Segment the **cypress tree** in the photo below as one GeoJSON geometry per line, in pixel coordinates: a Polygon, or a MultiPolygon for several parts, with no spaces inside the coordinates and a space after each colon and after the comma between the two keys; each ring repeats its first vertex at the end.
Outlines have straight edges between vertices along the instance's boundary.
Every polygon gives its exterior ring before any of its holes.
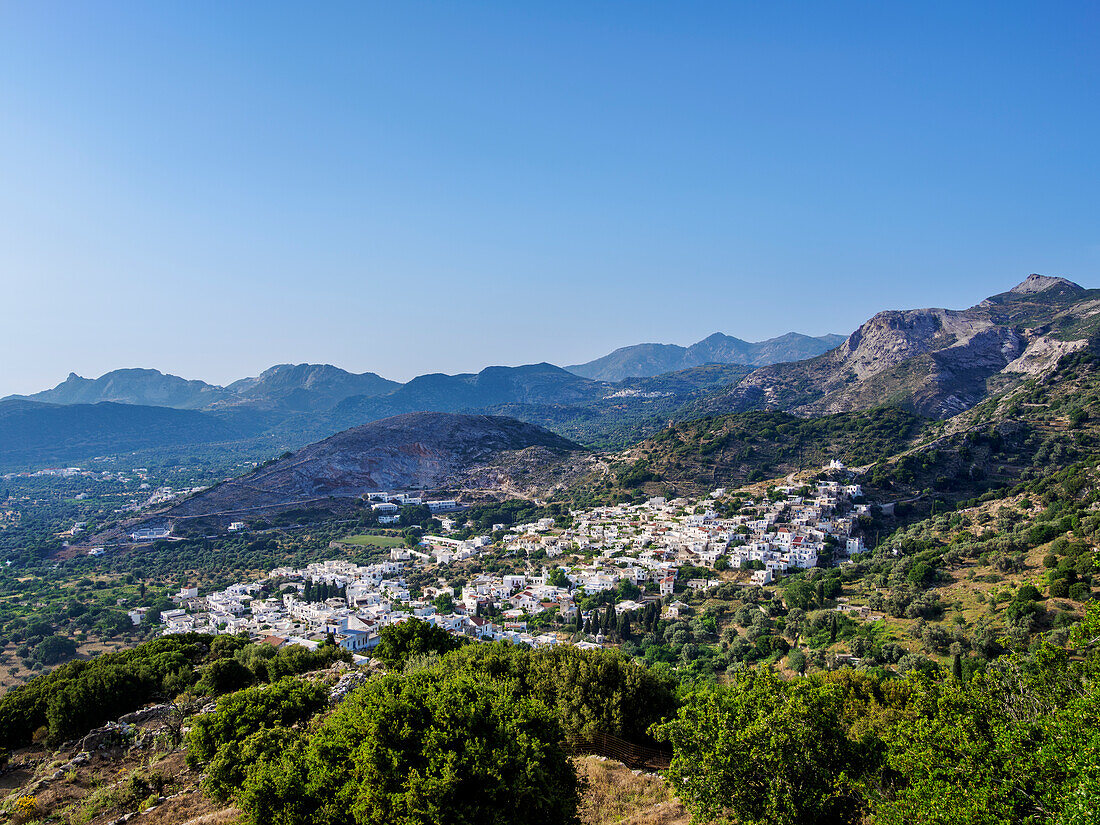
{"type": "Polygon", "coordinates": [[[629,613],[625,612],[620,617],[617,631],[620,638],[625,641],[630,639],[631,635],[631,625],[629,615],[629,613]]]}

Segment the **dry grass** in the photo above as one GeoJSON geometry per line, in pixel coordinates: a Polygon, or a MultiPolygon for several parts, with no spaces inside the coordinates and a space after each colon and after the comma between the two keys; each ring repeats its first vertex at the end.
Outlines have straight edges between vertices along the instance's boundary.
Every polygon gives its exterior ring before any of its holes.
{"type": "Polygon", "coordinates": [[[589,756],[576,758],[575,767],[583,785],[580,815],[583,825],[687,825],[691,818],[679,801],[672,797],[667,783],[659,776],[630,770],[620,763],[589,756]]]}
{"type": "MultiPolygon", "coordinates": [[[[17,644],[11,643],[6,646],[0,646],[0,695],[15,687],[25,683],[36,676],[45,674],[54,669],[54,665],[35,670],[27,668],[16,654],[17,644]]],[[[78,645],[75,659],[89,659],[103,652],[113,652],[134,647],[139,641],[117,640],[102,641],[95,638],[78,645]]]]}
{"type": "Polygon", "coordinates": [[[241,811],[234,807],[227,808],[207,813],[186,821],[181,825],[236,825],[239,821],[241,811]]]}
{"type": "MultiPolygon", "coordinates": [[[[86,762],[77,766],[68,764],[75,753],[71,751],[55,752],[37,747],[19,750],[13,758],[16,768],[5,775],[0,786],[0,822],[6,821],[4,811],[11,811],[19,796],[34,796],[40,814],[52,821],[78,825],[105,825],[127,812],[141,810],[140,821],[143,825],[174,825],[209,814],[224,813],[225,805],[206,799],[198,789],[199,776],[186,768],[183,751],[179,750],[168,753],[147,750],[127,752],[117,749],[98,751],[86,762]],[[130,784],[131,777],[138,776],[152,781],[155,774],[165,778],[161,793],[171,798],[157,804],[155,796],[136,798],[130,784]]],[[[211,820],[209,825],[230,825],[239,813],[234,810],[219,820],[211,820]]]]}
{"type": "Polygon", "coordinates": [[[199,790],[193,789],[183,795],[170,799],[151,809],[144,812],[140,817],[141,825],[225,825],[236,825],[242,812],[234,807],[225,807],[225,803],[216,802],[203,795],[199,790]]]}

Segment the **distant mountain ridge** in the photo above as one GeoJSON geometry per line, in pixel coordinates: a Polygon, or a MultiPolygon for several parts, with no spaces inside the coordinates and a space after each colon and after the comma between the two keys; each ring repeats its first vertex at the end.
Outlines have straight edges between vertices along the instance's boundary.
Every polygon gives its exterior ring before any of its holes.
{"type": "Polygon", "coordinates": [[[759,367],[785,361],[795,361],[816,356],[833,348],[845,340],[844,336],[835,334],[813,337],[792,332],[778,337],[754,343],[720,333],[716,333],[688,347],[670,344],[646,343],[620,348],[607,355],[584,364],[571,365],[565,368],[578,375],[596,380],[617,382],[630,378],[647,378],[670,372],[683,370],[708,364],[740,364],[759,367]]]}
{"type": "Polygon", "coordinates": [[[25,400],[56,404],[94,404],[105,402],[190,409],[199,409],[224,400],[230,395],[226,389],[198,380],[188,380],[153,369],[132,368],[114,370],[94,379],[84,378],[71,372],[65,381],[50,389],[26,396],[10,396],[1,400],[25,400]]]}
{"type": "Polygon", "coordinates": [[[372,397],[357,396],[345,399],[330,411],[334,426],[354,420],[367,420],[420,411],[451,412],[466,411],[503,404],[541,404],[566,405],[591,402],[602,397],[606,391],[605,386],[547,363],[513,367],[488,367],[476,374],[433,374],[418,376],[386,396],[372,397]]]}
{"type": "MultiPolygon", "coordinates": [[[[476,374],[420,376],[401,386],[369,374],[357,376],[326,365],[284,365],[270,369],[257,378],[235,382],[218,394],[200,388],[198,397],[217,399],[193,413],[209,418],[209,443],[224,442],[230,433],[237,432],[244,443],[235,446],[249,455],[292,448],[371,421],[413,412],[437,412],[508,415],[589,441],[606,440],[607,434],[646,434],[660,427],[687,400],[739,380],[749,369],[732,367],[703,368],[615,385],[586,379],[547,363],[515,367],[489,367],[476,374]]],[[[146,405],[130,405],[133,409],[105,417],[97,408],[109,404],[126,407],[116,402],[73,404],[69,416],[78,430],[80,416],[99,422],[106,430],[86,444],[87,449],[58,452],[41,443],[37,449],[26,448],[0,431],[0,466],[37,466],[62,460],[73,461],[111,453],[107,446],[117,441],[128,452],[156,447],[149,439],[117,440],[110,430],[115,426],[128,433],[132,422],[145,416],[146,405]]],[[[24,404],[21,427],[34,429],[30,419],[39,415],[45,432],[59,416],[53,408],[66,406],[19,398],[0,401],[0,405],[24,404]]],[[[111,374],[97,384],[113,386],[111,374]]],[[[95,393],[85,392],[80,398],[96,398],[95,393]]],[[[185,403],[197,403],[194,397],[181,399],[185,403]]],[[[49,398],[61,394],[47,391],[49,398]]]]}
{"type": "Polygon", "coordinates": [[[819,354],[843,340],[842,336],[809,337],[793,333],[754,344],[717,333],[690,347],[645,344],[621,350],[589,364],[564,369],[545,362],[514,367],[490,366],[477,373],[449,375],[439,373],[420,375],[403,384],[370,372],[355,374],[329,364],[278,364],[256,376],[240,379],[224,387],[197,380],[189,380],[153,369],[117,369],[92,380],[72,373],[56,387],[29,395],[12,395],[0,401],[22,400],[55,404],[96,404],[104,402],[212,411],[235,408],[277,412],[286,415],[322,413],[346,425],[363,422],[347,416],[366,415],[373,419],[414,411],[461,411],[513,404],[564,406],[590,403],[604,394],[600,385],[635,378],[650,378],[712,364],[743,364],[750,367],[819,354]]]}
{"type": "Polygon", "coordinates": [[[265,409],[281,409],[291,412],[303,412],[329,408],[345,398],[358,395],[369,396],[391,392],[403,385],[372,373],[354,374],[328,364],[282,364],[271,367],[256,377],[241,379],[224,388],[198,380],[188,380],[153,369],[122,369],[111,371],[95,379],[86,379],[71,372],[65,381],[50,389],[25,396],[9,396],[1,401],[21,400],[60,404],[95,404],[106,402],[187,409],[207,409],[235,405],[252,405],[265,409]]]}
{"type": "Polygon", "coordinates": [[[328,364],[280,364],[267,369],[259,377],[242,379],[232,383],[226,389],[240,399],[242,403],[257,402],[290,410],[306,412],[329,408],[346,398],[354,396],[381,396],[401,388],[400,383],[383,378],[372,372],[354,374],[328,364]]]}

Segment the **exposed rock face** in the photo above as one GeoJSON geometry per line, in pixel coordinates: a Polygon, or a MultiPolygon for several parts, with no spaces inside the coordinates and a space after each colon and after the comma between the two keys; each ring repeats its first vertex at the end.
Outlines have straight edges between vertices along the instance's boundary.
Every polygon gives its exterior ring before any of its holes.
{"type": "Polygon", "coordinates": [[[330,694],[329,704],[334,706],[345,700],[350,693],[370,680],[371,678],[370,674],[366,672],[358,670],[354,670],[346,673],[339,678],[338,682],[334,685],[330,694]]]}
{"type": "Polygon", "coordinates": [[[435,489],[460,484],[465,476],[513,452],[539,448],[548,462],[579,449],[575,444],[540,427],[504,417],[439,413],[414,413],[385,419],[341,432],[179,504],[168,512],[168,517],[177,518],[315,504],[329,498],[357,497],[369,491],[387,490],[435,489]]]}
{"type": "Polygon", "coordinates": [[[174,706],[172,703],[163,703],[140,709],[131,713],[120,716],[117,722],[124,724],[136,725],[145,723],[155,719],[159,719],[167,716],[174,706]]]}
{"type": "Polygon", "coordinates": [[[1030,376],[1041,375],[1054,368],[1060,358],[1065,355],[1079,350],[1087,346],[1087,340],[1065,341],[1060,341],[1047,337],[1038,337],[1030,342],[1024,352],[1015,360],[1009,363],[1004,369],[1003,373],[1018,373],[1030,376]]]}
{"type": "Polygon", "coordinates": [[[1081,290],[1078,285],[1064,278],[1047,276],[1033,273],[1009,292],[1019,294],[1035,294],[1059,287],[1081,290]]]}
{"type": "Polygon", "coordinates": [[[781,409],[807,415],[850,411],[893,403],[930,417],[946,418],[972,407],[994,390],[1053,368],[1060,356],[1083,346],[1097,325],[1090,320],[1100,314],[1096,291],[1088,291],[1065,279],[1032,275],[1016,287],[967,310],[931,309],[881,312],[862,325],[837,349],[807,361],[769,366],[750,374],[734,389],[716,394],[700,405],[700,412],[722,412],[755,409],[781,409]]]}
{"type": "Polygon", "coordinates": [[[125,723],[117,722],[112,722],[91,731],[82,738],[77,745],[77,750],[90,752],[110,747],[123,747],[129,744],[134,738],[137,732],[133,726],[125,723]]]}

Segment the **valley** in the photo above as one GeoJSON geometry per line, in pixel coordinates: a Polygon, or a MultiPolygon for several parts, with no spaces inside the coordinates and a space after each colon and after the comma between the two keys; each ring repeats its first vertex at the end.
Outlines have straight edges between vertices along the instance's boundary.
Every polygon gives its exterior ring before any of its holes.
{"type": "MultiPolygon", "coordinates": [[[[265,770],[296,778],[294,794],[315,813],[327,804],[312,785],[341,724],[371,736],[363,701],[384,715],[397,694],[433,725],[443,718],[431,697],[457,691],[485,714],[453,724],[537,730],[568,759],[511,750],[505,760],[551,759],[559,802],[594,823],[632,816],[677,823],[713,809],[690,772],[702,759],[717,776],[738,760],[707,725],[717,712],[742,721],[730,729],[748,738],[761,713],[795,714],[772,725],[813,725],[812,747],[834,735],[820,726],[832,718],[843,736],[923,771],[921,744],[905,732],[930,696],[961,690],[959,701],[1013,737],[1017,721],[988,710],[989,697],[1003,688],[1033,696],[1043,726],[1092,706],[1050,701],[1062,678],[1087,680],[1096,656],[1084,635],[1096,621],[1100,483],[1100,351],[1094,338],[1095,294],[1064,280],[1035,277],[966,311],[924,310],[876,315],[836,348],[799,362],[707,365],[608,383],[544,364],[457,376],[425,376],[400,386],[327,368],[280,369],[221,389],[142,372],[127,401],[104,399],[136,376],[68,381],[45,399],[0,402],[5,467],[0,497],[0,715],[13,772],[3,810],[18,819],[23,807],[53,821],[257,822],[280,793],[265,770]],[[175,735],[172,717],[215,728],[282,691],[293,692],[297,716],[271,716],[246,734],[175,735]],[[164,710],[148,730],[110,724],[151,703],[164,710]],[[607,756],[657,767],[663,778],[629,779],[607,756]],[[92,685],[113,685],[117,703],[78,711],[92,685]],[[615,807],[609,785],[637,794],[637,804],[615,807]],[[113,744],[89,750],[80,738],[100,729],[113,744]],[[576,773],[599,780],[579,797],[570,787],[576,773]],[[1043,679],[1024,683],[1013,668],[1026,661],[1043,679]],[[804,702],[818,703],[810,724],[796,721],[804,702]],[[49,467],[53,458],[86,455],[68,467],[49,467]],[[241,747],[256,755],[247,767],[234,762],[241,747]],[[124,771],[126,782],[107,782],[103,770],[124,771]]],[[[926,810],[878,756],[861,755],[844,768],[861,777],[855,794],[818,783],[821,799],[857,799],[854,816],[926,810]]],[[[975,767],[990,780],[1028,770],[1018,750],[975,767]]],[[[1029,798],[1011,798],[1005,810],[1028,810],[1029,798]]],[[[749,804],[731,789],[722,805],[749,804]]],[[[772,752],[758,770],[783,763],[772,752]]]]}

